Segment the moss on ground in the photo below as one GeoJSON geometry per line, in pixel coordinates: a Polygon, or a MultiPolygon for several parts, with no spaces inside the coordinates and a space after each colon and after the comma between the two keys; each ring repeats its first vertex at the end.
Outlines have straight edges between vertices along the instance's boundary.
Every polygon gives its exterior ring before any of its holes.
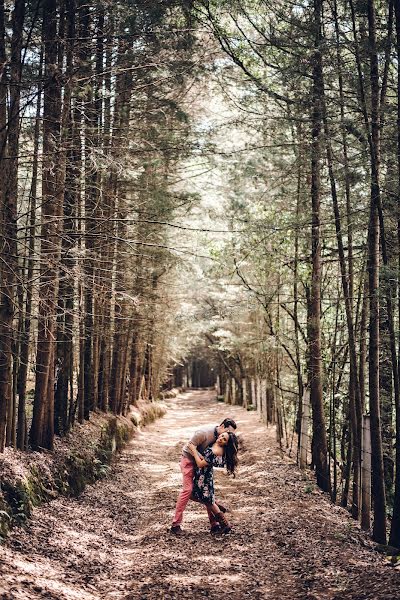
{"type": "Polygon", "coordinates": [[[0,542],[7,534],[12,524],[21,524],[31,516],[33,508],[60,495],[79,497],[86,486],[107,475],[113,457],[132,437],[138,426],[144,426],[163,416],[166,412],[164,407],[156,401],[149,404],[143,404],[126,418],[121,418],[110,415],[98,418],[98,426],[92,424],[91,436],[88,441],[84,427],[80,433],[72,433],[74,443],[62,442],[62,449],[46,456],[36,453],[16,454],[4,470],[0,464],[0,542]],[[46,468],[42,468],[44,461],[46,468]]]}

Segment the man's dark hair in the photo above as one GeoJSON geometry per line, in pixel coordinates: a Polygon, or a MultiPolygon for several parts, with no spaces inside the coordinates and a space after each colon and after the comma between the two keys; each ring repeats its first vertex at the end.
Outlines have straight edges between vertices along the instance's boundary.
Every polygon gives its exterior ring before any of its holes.
{"type": "Polygon", "coordinates": [[[223,420],[223,422],[219,425],[223,425],[226,428],[231,427],[234,429],[238,428],[237,427],[236,423],[233,419],[229,418],[227,418],[223,420]]]}

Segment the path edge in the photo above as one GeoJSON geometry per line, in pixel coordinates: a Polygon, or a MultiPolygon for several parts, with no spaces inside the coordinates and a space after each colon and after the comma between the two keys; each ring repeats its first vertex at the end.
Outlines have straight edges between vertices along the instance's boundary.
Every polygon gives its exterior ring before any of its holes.
{"type": "MultiPolygon", "coordinates": [[[[89,421],[75,426],[65,437],[56,439],[54,451],[33,452],[23,452],[7,447],[4,454],[0,455],[0,544],[4,541],[13,526],[22,525],[31,517],[33,509],[60,496],[78,497],[88,485],[107,476],[114,458],[130,441],[141,428],[165,415],[166,409],[162,401],[157,400],[150,402],[138,401],[126,416],[117,416],[110,414],[92,414],[89,421]]],[[[162,395],[162,398],[177,396],[180,390],[174,390],[162,395]]]]}

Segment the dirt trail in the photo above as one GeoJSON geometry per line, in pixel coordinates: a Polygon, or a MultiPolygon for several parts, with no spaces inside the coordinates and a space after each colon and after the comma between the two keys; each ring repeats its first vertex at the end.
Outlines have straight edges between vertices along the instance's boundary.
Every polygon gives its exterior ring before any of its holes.
{"type": "Polygon", "coordinates": [[[37,510],[26,527],[14,529],[5,547],[0,548],[0,599],[7,600],[55,599],[60,600],[180,599],[221,598],[228,594],[231,599],[305,599],[400,600],[400,574],[384,562],[343,509],[333,507],[298,470],[296,466],[276,449],[273,431],[257,421],[257,415],[237,407],[229,407],[213,401],[211,392],[194,391],[169,401],[167,415],[138,434],[119,458],[107,479],[89,487],[79,499],[60,498],[37,510]],[[198,425],[219,423],[225,416],[233,416],[238,421],[243,444],[238,475],[235,480],[218,471],[216,486],[219,497],[233,509],[234,532],[229,536],[213,537],[209,534],[205,509],[194,503],[189,504],[184,523],[186,534],[182,539],[170,535],[168,530],[181,480],[178,463],[181,446],[198,425]]]}

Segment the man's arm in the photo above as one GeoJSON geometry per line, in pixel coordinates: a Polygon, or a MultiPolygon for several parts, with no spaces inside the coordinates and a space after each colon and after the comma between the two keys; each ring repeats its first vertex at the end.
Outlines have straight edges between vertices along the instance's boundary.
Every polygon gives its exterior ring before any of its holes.
{"type": "Polygon", "coordinates": [[[189,442],[190,443],[197,447],[202,444],[206,441],[206,434],[203,432],[199,430],[200,431],[196,431],[190,439],[189,442]]]}
{"type": "Polygon", "coordinates": [[[189,442],[188,447],[195,460],[197,467],[202,468],[208,466],[208,461],[206,461],[202,455],[200,455],[195,446],[189,442]]]}
{"type": "Polygon", "coordinates": [[[193,454],[189,448],[189,444],[193,444],[196,448],[202,444],[206,441],[206,434],[200,430],[198,430],[193,434],[188,443],[184,446],[184,450],[193,456],[193,454]]]}

